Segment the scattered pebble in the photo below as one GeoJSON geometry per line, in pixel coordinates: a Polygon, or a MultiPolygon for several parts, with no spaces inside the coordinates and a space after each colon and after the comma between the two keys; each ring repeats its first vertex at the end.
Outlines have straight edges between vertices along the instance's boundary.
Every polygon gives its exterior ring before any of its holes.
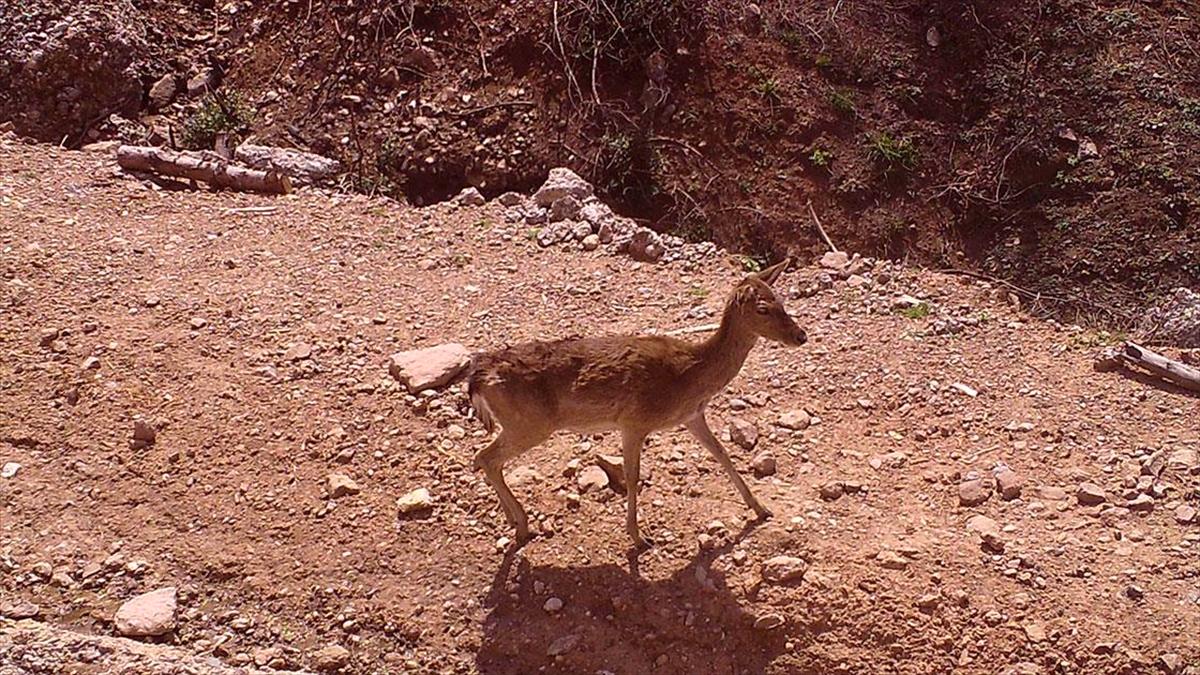
{"type": "Polygon", "coordinates": [[[775,474],[777,470],[777,464],[775,459],[770,453],[762,452],[755,456],[751,462],[751,467],[754,473],[760,477],[767,477],[775,474]]]}
{"type": "Polygon", "coordinates": [[[762,578],[766,581],[774,583],[786,583],[802,579],[808,568],[808,563],[800,558],[791,556],[782,555],[771,558],[763,562],[761,569],[762,578]]]}
{"type": "Polygon", "coordinates": [[[15,477],[21,469],[22,465],[16,462],[6,462],[0,469],[0,478],[5,479],[11,479],[15,477]]]}
{"type": "Polygon", "coordinates": [[[401,515],[411,514],[431,509],[433,505],[433,499],[428,489],[422,487],[409,492],[397,499],[396,505],[401,515]]]}
{"type": "Polygon", "coordinates": [[[1104,490],[1094,483],[1085,482],[1080,484],[1076,493],[1077,500],[1081,505],[1088,506],[1093,506],[1101,504],[1107,500],[1107,496],[1104,490]]]}
{"type": "Polygon", "coordinates": [[[563,609],[564,603],[560,598],[552,597],[547,599],[543,607],[546,612],[554,613],[563,609]]]}
{"type": "Polygon", "coordinates": [[[344,473],[335,473],[328,474],[327,481],[328,491],[331,499],[337,499],[345,496],[359,494],[360,488],[357,483],[344,473]]]}

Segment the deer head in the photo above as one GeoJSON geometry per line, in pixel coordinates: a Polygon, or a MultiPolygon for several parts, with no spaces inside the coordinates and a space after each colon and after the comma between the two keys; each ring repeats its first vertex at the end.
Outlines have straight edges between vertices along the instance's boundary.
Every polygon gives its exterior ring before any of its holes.
{"type": "Polygon", "coordinates": [[[758,336],[790,346],[801,346],[807,341],[806,332],[796,324],[772,289],[772,285],[792,261],[790,254],[785,260],[761,271],[747,276],[739,283],[734,292],[731,309],[735,311],[739,323],[758,336]]]}

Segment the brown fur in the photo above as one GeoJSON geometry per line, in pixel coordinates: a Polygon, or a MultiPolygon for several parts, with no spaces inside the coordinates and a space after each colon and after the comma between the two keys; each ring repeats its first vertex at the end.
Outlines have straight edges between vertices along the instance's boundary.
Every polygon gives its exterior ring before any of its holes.
{"type": "Polygon", "coordinates": [[[628,527],[635,542],[642,543],[636,527],[636,492],[641,446],[647,433],[684,425],[721,461],[748,505],[762,516],[770,514],[754,499],[704,421],[703,410],[708,400],[726,386],[736,375],[759,336],[794,345],[804,344],[805,334],[788,315],[769,287],[788,261],[748,278],[737,285],[728,303],[718,332],[702,343],[655,336],[618,336],[523,343],[504,350],[477,355],[468,376],[470,400],[481,422],[490,432],[498,422],[502,433],[475,458],[499,494],[508,517],[517,526],[519,538],[528,537],[525,514],[505,484],[501,472],[504,462],[539,444],[559,429],[586,432],[621,430],[630,504],[628,527]]]}

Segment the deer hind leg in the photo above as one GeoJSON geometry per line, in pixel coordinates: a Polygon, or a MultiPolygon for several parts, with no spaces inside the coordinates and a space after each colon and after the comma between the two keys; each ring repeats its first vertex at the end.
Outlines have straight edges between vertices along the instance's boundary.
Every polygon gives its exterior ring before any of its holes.
{"type": "Polygon", "coordinates": [[[627,531],[635,547],[644,548],[648,545],[640,534],[638,525],[637,506],[640,476],[640,458],[646,434],[625,431],[622,435],[622,448],[627,500],[627,531]]]}
{"type": "Polygon", "coordinates": [[[507,461],[523,453],[544,440],[545,436],[526,435],[518,436],[503,429],[500,434],[487,446],[478,452],[474,460],[475,466],[483,470],[487,481],[496,491],[507,519],[516,528],[516,537],[518,541],[527,541],[530,537],[527,514],[505,481],[502,470],[507,461]]]}
{"type": "Polygon", "coordinates": [[[750,508],[754,511],[759,518],[766,519],[772,515],[771,511],[763,506],[754,496],[737,471],[727,452],[714,435],[709,427],[702,411],[686,423],[687,429],[713,456],[724,469],[746,504],[750,508]]]}

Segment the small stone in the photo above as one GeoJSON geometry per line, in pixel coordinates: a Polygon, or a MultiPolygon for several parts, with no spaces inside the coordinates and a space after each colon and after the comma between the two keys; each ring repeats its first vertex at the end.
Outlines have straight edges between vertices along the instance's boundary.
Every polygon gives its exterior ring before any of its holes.
{"type": "Polygon", "coordinates": [[[360,493],[360,486],[348,476],[342,473],[331,473],[327,478],[328,491],[331,499],[337,499],[349,495],[354,495],[360,493]]]}
{"type": "Polygon", "coordinates": [[[876,557],[876,561],[885,569],[896,570],[906,570],[910,562],[907,558],[896,552],[889,549],[886,549],[879,552],[876,557]]]}
{"type": "Polygon", "coordinates": [[[653,263],[662,258],[664,251],[660,236],[655,232],[647,228],[640,228],[633,234],[626,247],[626,251],[635,261],[653,263]]]}
{"type": "Polygon", "coordinates": [[[122,604],[117,611],[114,621],[117,631],[124,637],[144,637],[164,635],[175,628],[177,606],[176,599],[176,588],[167,587],[137,596],[122,604]]]}
{"type": "Polygon", "coordinates": [[[547,656],[558,656],[567,653],[577,645],[580,640],[580,636],[574,634],[570,634],[553,640],[547,649],[547,656]]]}
{"type": "Polygon", "coordinates": [[[40,615],[41,610],[39,606],[33,603],[25,601],[17,601],[0,605],[0,616],[11,619],[16,620],[35,618],[40,615]]]}
{"type": "Polygon", "coordinates": [[[811,423],[811,416],[804,410],[797,409],[786,412],[779,416],[777,421],[777,425],[786,429],[795,430],[803,430],[808,428],[811,423]]]}
{"type": "Polygon", "coordinates": [[[762,452],[755,456],[751,462],[751,467],[754,473],[760,478],[770,476],[775,474],[777,470],[777,465],[776,461],[772,455],[766,452],[762,452]]]}
{"type": "Polygon", "coordinates": [[[88,356],[83,362],[81,367],[85,370],[95,370],[100,368],[101,363],[99,358],[94,356],[88,356]]]}
{"type": "Polygon", "coordinates": [[[941,594],[936,592],[923,595],[916,602],[918,609],[926,613],[931,613],[939,606],[942,598],[941,594]]]}
{"type": "Polygon", "coordinates": [[[156,430],[149,424],[142,420],[134,420],[133,440],[146,445],[150,445],[156,442],[156,430]]]}
{"type": "Polygon", "coordinates": [[[1084,482],[1079,485],[1076,495],[1079,504],[1086,506],[1092,506],[1104,503],[1107,499],[1105,491],[1094,483],[1084,482]]]}
{"type": "Polygon", "coordinates": [[[418,488],[403,495],[397,499],[396,504],[401,515],[405,515],[424,511],[432,508],[433,504],[433,500],[431,494],[427,488],[418,488]]]}
{"type": "Polygon", "coordinates": [[[819,493],[822,499],[829,501],[833,501],[839,499],[845,492],[845,487],[841,481],[830,481],[823,484],[819,487],[819,493]]]}
{"type": "Polygon", "coordinates": [[[560,598],[552,597],[545,602],[543,607],[546,612],[554,613],[562,610],[564,603],[560,598]]]}
{"type": "Polygon", "coordinates": [[[1030,623],[1024,625],[1023,628],[1027,638],[1030,642],[1039,643],[1045,641],[1047,637],[1044,626],[1039,623],[1030,623]]]}
{"type": "Polygon", "coordinates": [[[344,667],[349,663],[350,657],[350,653],[346,648],[336,645],[329,645],[313,653],[312,658],[314,666],[317,670],[325,672],[335,671],[344,667]]]}
{"type": "Polygon", "coordinates": [[[599,466],[587,466],[577,475],[577,483],[580,489],[580,492],[585,494],[591,491],[599,491],[609,486],[609,475],[599,466]]]}
{"type": "Polygon", "coordinates": [[[765,631],[769,631],[774,630],[784,625],[785,621],[784,617],[778,614],[771,613],[756,618],[753,625],[756,630],[765,631]]]}
{"type": "Polygon", "coordinates": [[[1068,494],[1065,489],[1054,486],[1036,486],[1031,489],[1031,497],[1051,501],[1062,501],[1068,499],[1068,494]]]}
{"type": "Polygon", "coordinates": [[[818,263],[823,268],[835,271],[840,271],[847,267],[849,263],[849,257],[847,253],[839,251],[832,251],[824,254],[818,263]]]}
{"type": "Polygon", "coordinates": [[[761,568],[761,574],[764,581],[775,583],[787,583],[802,579],[808,568],[808,563],[800,558],[791,556],[779,555],[764,561],[761,568]]]}
{"type": "Polygon", "coordinates": [[[977,506],[987,501],[990,496],[991,492],[980,479],[975,479],[962,482],[959,486],[959,500],[960,506],[967,507],[977,506]]]}
{"type": "Polygon", "coordinates": [[[470,207],[483,205],[486,201],[483,195],[474,187],[469,187],[464,189],[455,196],[452,200],[456,205],[470,207]]]}
{"type": "Polygon", "coordinates": [[[0,469],[0,478],[5,479],[11,479],[15,477],[21,469],[22,465],[16,462],[6,462],[0,469]]]}
{"type": "Polygon", "coordinates": [[[70,588],[74,586],[75,582],[73,578],[68,573],[60,571],[53,574],[50,579],[51,583],[62,588],[70,588]]]}
{"type": "Polygon", "coordinates": [[[1010,501],[1020,497],[1024,483],[1024,479],[1018,474],[1010,469],[1004,469],[995,474],[996,484],[996,490],[1000,495],[1002,499],[1010,501]]]}
{"type": "Polygon", "coordinates": [[[1145,597],[1145,591],[1139,586],[1135,584],[1131,584],[1125,588],[1124,593],[1127,597],[1133,600],[1139,600],[1145,597]]]}
{"type": "Polygon", "coordinates": [[[966,526],[968,531],[976,534],[979,538],[983,546],[994,551],[1003,551],[1004,547],[1004,543],[999,526],[993,519],[983,515],[975,515],[968,520],[966,526]]]}
{"type": "Polygon", "coordinates": [[[390,374],[404,385],[412,394],[423,390],[439,388],[447,384],[460,374],[470,361],[471,354],[462,344],[449,343],[433,347],[397,353],[392,356],[389,367],[390,374]]]}
{"type": "Polygon", "coordinates": [[[207,321],[201,317],[194,317],[188,322],[192,329],[198,330],[203,328],[207,325],[207,321]]]}
{"type": "Polygon", "coordinates": [[[518,206],[525,201],[525,196],[519,193],[510,191],[502,194],[496,200],[502,205],[508,207],[518,206]]]}
{"type": "Polygon", "coordinates": [[[600,454],[596,456],[597,464],[607,475],[609,480],[609,484],[618,489],[623,489],[625,485],[625,472],[622,456],[600,454]]]}
{"type": "Polygon", "coordinates": [[[759,438],[759,433],[754,425],[746,421],[735,418],[730,421],[729,432],[731,441],[742,448],[749,450],[753,449],[756,445],[759,438]]]}
{"type": "Polygon", "coordinates": [[[46,580],[50,578],[53,572],[53,566],[48,562],[43,561],[37,563],[32,566],[31,570],[35,575],[44,580],[46,580]]]}
{"type": "Polygon", "coordinates": [[[283,359],[287,361],[298,361],[310,358],[312,353],[312,348],[307,342],[297,342],[290,346],[283,355],[283,359]]]}
{"type": "Polygon", "coordinates": [[[1127,508],[1134,512],[1148,512],[1153,510],[1155,505],[1154,498],[1146,494],[1139,494],[1134,499],[1130,500],[1125,504],[1127,508]]]}
{"type": "Polygon", "coordinates": [[[1182,657],[1176,653],[1164,653],[1158,657],[1157,662],[1160,668],[1170,675],[1174,675],[1183,672],[1184,663],[1182,657]]]}
{"type": "Polygon", "coordinates": [[[600,246],[601,242],[600,237],[596,234],[589,234],[582,239],[582,247],[584,251],[594,251],[600,246]]]}
{"type": "Polygon", "coordinates": [[[1197,509],[1190,505],[1184,504],[1177,507],[1174,512],[1175,521],[1181,524],[1188,524],[1196,521],[1197,509]]]}

